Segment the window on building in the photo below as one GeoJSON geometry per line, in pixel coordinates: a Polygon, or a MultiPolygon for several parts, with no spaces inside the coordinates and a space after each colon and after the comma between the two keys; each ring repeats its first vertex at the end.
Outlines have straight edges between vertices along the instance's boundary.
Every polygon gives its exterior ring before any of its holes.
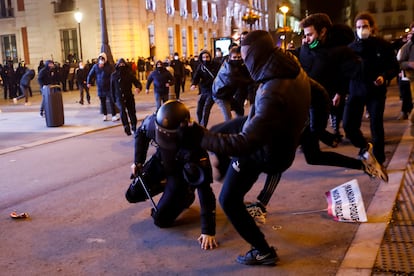
{"type": "Polygon", "coordinates": [[[393,11],[392,5],[392,1],[390,0],[385,0],[383,12],[389,12],[393,11]]]}
{"type": "Polygon", "coordinates": [[[60,0],[58,1],[52,1],[52,2],[54,5],[54,12],[57,13],[63,12],[74,11],[75,9],[75,1],[73,0],[60,0]]]}
{"type": "Polygon", "coordinates": [[[186,18],[188,14],[187,7],[187,0],[180,0],[180,5],[179,9],[180,11],[180,15],[185,18],[186,18]]]}
{"type": "Polygon", "coordinates": [[[66,29],[60,30],[61,47],[62,57],[64,59],[71,55],[77,60],[80,58],[78,46],[77,32],[76,28],[72,28],[74,29],[66,29]]]}
{"type": "Polygon", "coordinates": [[[155,28],[153,24],[148,26],[149,43],[150,57],[152,58],[156,55],[155,38],[155,28]]]}
{"type": "Polygon", "coordinates": [[[172,16],[173,14],[174,16],[175,9],[174,4],[174,0],[167,0],[166,3],[166,12],[167,14],[172,16]]]}
{"type": "Polygon", "coordinates": [[[181,42],[182,46],[182,55],[186,57],[188,56],[187,53],[188,53],[187,46],[187,31],[184,27],[181,31],[182,43],[181,42]]]}
{"type": "Polygon", "coordinates": [[[155,45],[155,29],[154,25],[149,25],[148,27],[149,41],[150,45],[155,45]]]}
{"type": "Polygon", "coordinates": [[[217,15],[217,5],[214,3],[212,3],[211,6],[211,15],[212,21],[213,23],[217,23],[218,16],[217,15]]]}
{"type": "Polygon", "coordinates": [[[192,6],[191,4],[192,10],[192,15],[193,19],[198,19],[199,17],[198,1],[196,0],[192,0],[192,6]]]}
{"type": "Polygon", "coordinates": [[[391,16],[385,16],[384,21],[385,25],[387,26],[391,26],[392,24],[392,20],[391,16]]]}
{"type": "Polygon", "coordinates": [[[146,0],[146,10],[153,11],[155,11],[156,5],[155,0],[146,0]]]}
{"type": "Polygon", "coordinates": [[[208,32],[207,31],[204,31],[203,35],[204,34],[203,38],[204,42],[204,48],[207,49],[208,45],[207,47],[208,43],[208,32]]]}
{"type": "Polygon", "coordinates": [[[209,17],[208,8],[208,2],[204,0],[202,2],[202,17],[204,21],[208,21],[209,17]]]}
{"type": "Polygon", "coordinates": [[[14,64],[18,62],[17,48],[16,43],[16,37],[13,33],[8,35],[4,35],[0,36],[1,41],[1,45],[3,58],[5,58],[7,61],[12,60],[14,64]]]}
{"type": "Polygon", "coordinates": [[[376,3],[375,1],[369,1],[368,4],[368,11],[371,13],[375,13],[377,12],[376,3]]]}
{"type": "Polygon", "coordinates": [[[398,26],[404,27],[405,26],[407,22],[404,15],[399,15],[398,18],[398,26]]]}
{"type": "Polygon", "coordinates": [[[398,0],[397,3],[397,10],[399,11],[403,10],[407,10],[407,7],[406,0],[398,0]]]}
{"type": "Polygon", "coordinates": [[[170,54],[174,53],[174,41],[173,28],[169,27],[167,31],[168,31],[168,44],[169,52],[170,54]]]}
{"type": "Polygon", "coordinates": [[[198,55],[199,51],[198,35],[198,34],[197,30],[195,30],[193,31],[194,45],[193,43],[194,51],[195,55],[198,55]]]}
{"type": "Polygon", "coordinates": [[[14,17],[14,9],[13,11],[11,0],[0,0],[0,18],[3,18],[14,17]]]}

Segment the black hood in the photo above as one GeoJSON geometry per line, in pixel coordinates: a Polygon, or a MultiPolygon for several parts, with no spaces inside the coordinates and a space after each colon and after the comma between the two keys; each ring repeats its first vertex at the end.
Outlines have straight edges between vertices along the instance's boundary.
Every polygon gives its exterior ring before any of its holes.
{"type": "Polygon", "coordinates": [[[254,81],[259,82],[263,82],[269,79],[280,78],[295,78],[300,70],[300,65],[296,58],[290,53],[286,53],[279,48],[275,47],[275,44],[272,38],[268,32],[260,30],[256,30],[249,33],[242,42],[241,47],[248,46],[244,60],[245,64],[249,71],[254,81]]]}
{"type": "Polygon", "coordinates": [[[199,61],[203,62],[202,61],[202,55],[206,53],[210,56],[210,63],[212,61],[212,57],[211,53],[207,50],[204,50],[200,52],[199,57],[199,61]]]}
{"type": "Polygon", "coordinates": [[[254,81],[259,82],[265,82],[266,80],[278,78],[295,78],[300,71],[300,66],[298,61],[296,57],[288,52],[285,53],[282,49],[275,47],[269,52],[263,53],[265,52],[261,50],[260,46],[256,47],[251,47],[254,45],[251,45],[248,50],[244,62],[250,73],[254,81]]]}

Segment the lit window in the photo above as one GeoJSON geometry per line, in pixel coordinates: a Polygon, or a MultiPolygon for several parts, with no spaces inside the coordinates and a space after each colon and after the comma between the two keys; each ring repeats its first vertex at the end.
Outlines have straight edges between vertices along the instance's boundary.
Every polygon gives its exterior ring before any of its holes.
{"type": "Polygon", "coordinates": [[[187,5],[187,1],[185,0],[180,0],[180,14],[181,16],[186,18],[188,14],[187,5]]]}
{"type": "Polygon", "coordinates": [[[150,11],[155,11],[156,5],[155,0],[146,0],[146,9],[150,11]]]}
{"type": "Polygon", "coordinates": [[[173,16],[175,11],[174,4],[174,0],[167,0],[166,3],[166,12],[167,14],[172,16],[172,14],[173,16]]]}
{"type": "Polygon", "coordinates": [[[208,10],[208,2],[206,1],[202,1],[202,11],[203,19],[204,21],[208,21],[209,17],[208,10]]]}

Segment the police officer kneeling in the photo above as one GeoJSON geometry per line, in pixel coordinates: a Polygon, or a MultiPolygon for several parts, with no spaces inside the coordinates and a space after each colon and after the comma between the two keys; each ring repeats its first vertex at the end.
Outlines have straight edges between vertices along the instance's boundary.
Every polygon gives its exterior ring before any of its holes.
{"type": "Polygon", "coordinates": [[[146,159],[149,146],[152,140],[157,148],[155,154],[160,158],[166,179],[165,189],[156,207],[152,209],[151,215],[154,220],[154,224],[162,228],[167,227],[171,227],[176,219],[182,211],[190,206],[195,201],[195,190],[197,190],[201,209],[201,234],[198,240],[202,249],[212,249],[218,246],[215,238],[216,218],[216,209],[215,196],[210,185],[212,182],[212,168],[207,151],[203,150],[201,147],[189,149],[184,149],[179,147],[177,134],[179,127],[190,122],[190,113],[187,107],[181,102],[174,100],[170,100],[165,103],[158,109],[157,113],[146,117],[138,129],[135,134],[135,142],[134,163],[131,167],[133,175],[140,174],[144,163],[146,159]]]}

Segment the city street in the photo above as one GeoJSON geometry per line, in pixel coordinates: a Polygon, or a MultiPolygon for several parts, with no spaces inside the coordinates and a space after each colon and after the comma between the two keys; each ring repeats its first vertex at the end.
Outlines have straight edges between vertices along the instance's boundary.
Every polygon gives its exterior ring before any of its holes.
{"type": "MultiPolygon", "coordinates": [[[[299,148],[294,164],[284,175],[269,204],[266,223],[260,226],[270,244],[276,247],[280,260],[276,267],[252,267],[236,264],[235,258],[249,250],[249,245],[237,234],[217,203],[217,239],[220,244],[218,250],[202,251],[196,240],[200,234],[199,209],[198,200],[179,217],[175,227],[168,229],[160,229],[154,225],[150,216],[151,203],[147,202],[129,204],[123,196],[129,184],[130,166],[133,159],[133,137],[125,135],[119,122],[102,122],[96,96],[90,106],[77,104],[78,91],[64,92],[65,106],[65,126],[48,129],[38,113],[40,96],[36,95],[30,107],[18,106],[9,101],[0,100],[0,129],[0,271],[6,275],[240,275],[336,275],[361,224],[337,222],[327,214],[325,192],[353,179],[358,181],[367,210],[383,183],[371,179],[361,171],[332,167],[307,165],[299,148]],[[12,211],[29,213],[28,219],[13,219],[9,216],[12,211]]],[[[408,127],[407,121],[396,121],[400,106],[397,86],[393,84],[389,91],[385,119],[387,165],[392,159],[397,147],[408,127]]],[[[138,119],[153,112],[153,94],[146,95],[143,91],[136,98],[138,119]]],[[[353,157],[357,157],[358,149],[345,142],[334,150],[322,145],[323,150],[333,150],[353,157]]],[[[194,118],[197,96],[195,92],[187,90],[182,96],[183,102],[188,105],[194,118]]],[[[264,179],[264,174],[248,194],[245,201],[254,201],[263,185],[264,179]]],[[[398,181],[393,182],[400,174],[399,170],[390,171],[390,182],[387,187],[398,190],[398,181]]],[[[223,117],[215,104],[209,126],[219,123],[223,117]]],[[[222,185],[216,180],[212,185],[217,199],[222,185]]],[[[369,136],[368,119],[363,120],[364,133],[369,136]]],[[[369,222],[380,219],[367,214],[369,222]]]]}

